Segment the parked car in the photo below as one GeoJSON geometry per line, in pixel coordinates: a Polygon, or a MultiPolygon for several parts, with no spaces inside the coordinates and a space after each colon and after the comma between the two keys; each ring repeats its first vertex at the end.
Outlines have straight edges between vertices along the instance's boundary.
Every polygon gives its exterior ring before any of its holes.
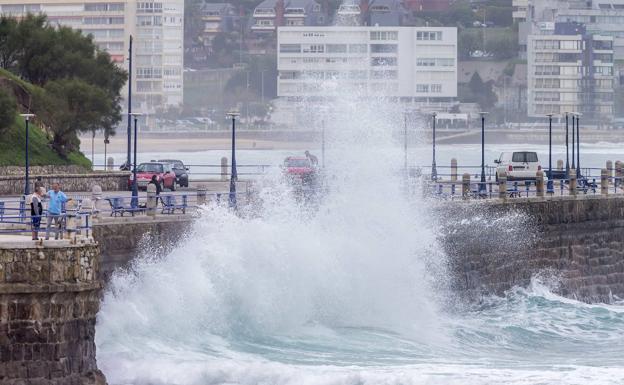
{"type": "Polygon", "coordinates": [[[537,171],[542,169],[536,152],[524,151],[520,151],[516,152],[502,152],[499,158],[493,161],[497,164],[496,177],[498,181],[499,176],[506,172],[507,180],[532,180],[536,179],[537,171]]]}
{"type": "MultiPolygon", "coordinates": [[[[148,162],[146,163],[142,163],[137,166],[137,185],[139,189],[146,189],[148,184],[152,178],[153,175],[156,175],[156,179],[163,189],[167,188],[175,192],[176,178],[175,173],[174,173],[170,163],[164,162],[148,162]]],[[[132,173],[128,180],[128,188],[132,190],[133,176],[132,173]]]]}
{"type": "Polygon", "coordinates": [[[176,177],[176,183],[181,187],[189,187],[189,176],[188,174],[189,168],[185,166],[183,162],[179,160],[164,159],[162,160],[158,160],[158,162],[168,163],[171,164],[174,173],[176,177]]]}
{"type": "Polygon", "coordinates": [[[284,174],[288,177],[294,179],[299,179],[303,182],[312,182],[316,175],[316,168],[312,164],[310,160],[306,157],[294,156],[290,156],[285,158],[283,166],[284,174]]]}

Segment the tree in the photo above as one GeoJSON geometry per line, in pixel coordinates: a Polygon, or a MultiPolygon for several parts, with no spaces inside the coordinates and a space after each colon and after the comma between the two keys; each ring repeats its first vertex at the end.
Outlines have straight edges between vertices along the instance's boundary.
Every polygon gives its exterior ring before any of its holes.
{"type": "Polygon", "coordinates": [[[109,126],[113,108],[113,102],[104,90],[79,79],[52,80],[45,85],[44,92],[39,95],[37,102],[37,113],[50,128],[53,134],[52,146],[59,155],[66,156],[70,152],[79,149],[78,133],[97,130],[109,126]]]}
{"type": "Polygon", "coordinates": [[[478,72],[475,72],[472,76],[468,84],[468,87],[474,99],[474,102],[478,103],[480,107],[483,111],[488,111],[492,109],[497,101],[498,100],[495,93],[493,91],[491,82],[484,83],[478,72]]]}
{"type": "Polygon", "coordinates": [[[15,120],[17,109],[16,101],[11,92],[4,89],[0,89],[0,132],[5,129],[11,126],[15,120]]]}
{"type": "Polygon", "coordinates": [[[5,16],[0,16],[0,66],[5,69],[8,69],[15,61],[20,48],[16,32],[18,23],[17,23],[16,19],[5,16]]]}

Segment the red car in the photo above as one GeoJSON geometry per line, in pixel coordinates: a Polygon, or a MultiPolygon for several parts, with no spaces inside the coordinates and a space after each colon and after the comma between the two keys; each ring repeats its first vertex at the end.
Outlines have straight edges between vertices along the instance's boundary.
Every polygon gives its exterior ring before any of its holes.
{"type": "Polygon", "coordinates": [[[296,178],[300,178],[303,180],[308,180],[314,177],[316,172],[316,168],[312,165],[309,159],[305,157],[289,156],[284,161],[283,169],[286,176],[296,178]]]}
{"type": "MultiPolygon", "coordinates": [[[[175,191],[175,186],[176,176],[171,167],[171,163],[159,162],[151,162],[147,163],[142,163],[137,166],[137,185],[138,189],[146,189],[153,176],[155,175],[163,190],[166,188],[170,189],[171,191],[175,191]]],[[[128,187],[131,191],[133,182],[133,175],[131,174],[128,180],[128,187]]]]}

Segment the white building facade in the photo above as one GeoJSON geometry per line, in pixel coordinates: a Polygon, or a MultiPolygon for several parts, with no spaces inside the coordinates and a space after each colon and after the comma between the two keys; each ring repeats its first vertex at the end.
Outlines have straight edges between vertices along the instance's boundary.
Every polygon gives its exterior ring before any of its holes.
{"type": "Polygon", "coordinates": [[[122,68],[128,69],[129,36],[134,36],[133,69],[133,110],[149,114],[175,107],[181,106],[183,95],[183,34],[184,0],[139,0],[0,0],[0,14],[21,18],[28,13],[47,15],[49,22],[53,25],[62,25],[81,30],[85,34],[91,34],[99,48],[108,52],[113,60],[122,68]]]}
{"type": "Polygon", "coordinates": [[[396,98],[403,102],[434,101],[453,101],[457,96],[457,28],[356,26],[344,27],[328,26],[324,27],[278,27],[278,96],[291,99],[322,98],[327,94],[326,83],[319,80],[334,80],[342,87],[352,88],[361,97],[377,97],[396,98]]]}

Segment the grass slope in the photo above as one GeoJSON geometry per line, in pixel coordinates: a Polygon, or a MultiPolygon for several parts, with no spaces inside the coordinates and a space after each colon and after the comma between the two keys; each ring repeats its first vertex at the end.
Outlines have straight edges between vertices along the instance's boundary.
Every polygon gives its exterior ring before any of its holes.
{"type": "MultiPolygon", "coordinates": [[[[59,156],[49,145],[49,141],[44,132],[38,127],[32,124],[29,127],[29,155],[30,165],[79,165],[91,169],[91,162],[80,152],[76,152],[70,153],[66,160],[59,156]]],[[[25,121],[17,114],[14,124],[9,128],[0,130],[0,166],[17,165],[22,167],[25,163],[25,121]]],[[[39,87],[24,81],[14,74],[1,68],[0,70],[0,76],[16,82],[24,87],[27,91],[31,93],[39,87]]]]}
{"type": "MultiPolygon", "coordinates": [[[[81,152],[70,153],[67,159],[61,158],[55,151],[50,148],[48,139],[43,131],[38,127],[31,124],[29,127],[29,155],[30,165],[68,165],[72,164],[79,165],[91,169],[91,163],[81,152]]],[[[0,166],[17,165],[22,167],[25,163],[25,124],[22,118],[17,116],[14,124],[10,128],[0,131],[0,166]]]]}

